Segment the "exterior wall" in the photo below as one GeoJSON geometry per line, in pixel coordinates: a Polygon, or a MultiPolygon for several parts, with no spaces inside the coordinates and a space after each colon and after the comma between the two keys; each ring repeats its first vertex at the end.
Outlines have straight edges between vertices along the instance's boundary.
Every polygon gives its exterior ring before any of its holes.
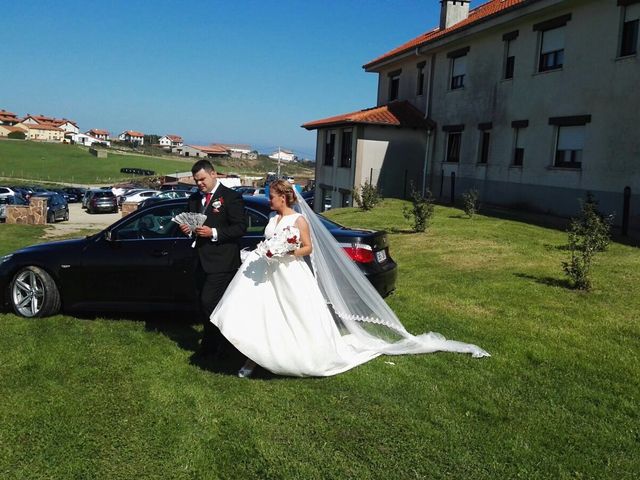
{"type": "Polygon", "coordinates": [[[32,140],[46,141],[55,142],[62,142],[64,138],[64,132],[60,130],[40,129],[35,126],[29,125],[28,131],[26,133],[27,139],[32,140]]]}
{"type": "Polygon", "coordinates": [[[592,191],[604,211],[621,213],[623,188],[630,185],[632,191],[632,221],[640,228],[640,138],[634,131],[638,121],[640,62],[637,56],[616,59],[619,40],[621,9],[612,2],[591,1],[571,7],[555,7],[487,31],[466,41],[462,40],[436,52],[432,117],[440,125],[464,125],[459,164],[445,162],[447,134],[441,130],[436,133],[431,176],[431,188],[437,195],[440,191],[440,176],[444,171],[443,195],[448,196],[451,172],[456,173],[456,196],[473,186],[479,190],[482,201],[522,207],[569,216],[580,209],[579,199],[592,191]],[[555,168],[554,159],[558,127],[549,124],[549,118],[591,114],[591,121],[585,125],[585,139],[581,169],[555,168]],[[560,16],[571,12],[571,19],[565,26],[564,64],[562,69],[538,73],[539,32],[532,29],[533,24],[560,16]],[[449,90],[450,60],[446,56],[446,52],[470,45],[464,89],[449,90]],[[516,61],[513,80],[503,80],[504,43],[501,35],[515,29],[520,33],[511,46],[516,61]],[[511,121],[528,120],[529,124],[523,131],[524,163],[522,167],[513,166],[514,132],[511,121]],[[477,125],[483,122],[492,122],[489,158],[487,165],[478,165],[481,132],[477,125]]]}
{"type": "Polygon", "coordinates": [[[6,224],[31,224],[42,225],[46,224],[46,212],[48,199],[35,197],[30,200],[30,205],[7,205],[6,214],[6,224]]]}
{"type": "Polygon", "coordinates": [[[161,137],[159,140],[159,144],[162,146],[171,146],[172,142],[171,141],[168,137],[161,137]]]}
{"type": "Polygon", "coordinates": [[[407,100],[422,112],[426,112],[430,75],[430,57],[423,55],[417,56],[412,54],[409,58],[385,68],[381,72],[379,76],[377,100],[377,106],[384,105],[389,103],[390,73],[401,69],[399,87],[398,100],[407,100]],[[418,95],[418,64],[425,63],[423,71],[424,81],[422,95],[418,95]]]}
{"type": "Polygon", "coordinates": [[[317,211],[322,211],[323,206],[334,208],[342,206],[344,195],[350,195],[353,190],[368,181],[376,185],[384,196],[402,198],[410,194],[412,181],[416,189],[422,186],[422,172],[426,140],[426,132],[416,129],[362,125],[350,125],[344,127],[328,128],[318,130],[316,157],[316,197],[313,203],[317,211]],[[352,159],[350,168],[340,167],[340,153],[342,149],[342,131],[346,129],[352,129],[352,159]],[[334,161],[332,165],[324,165],[326,137],[331,131],[336,134],[334,161]]]}

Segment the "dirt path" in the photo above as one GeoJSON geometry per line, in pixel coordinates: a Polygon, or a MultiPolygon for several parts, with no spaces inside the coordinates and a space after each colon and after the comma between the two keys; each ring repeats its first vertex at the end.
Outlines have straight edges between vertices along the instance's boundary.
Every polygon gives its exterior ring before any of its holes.
{"type": "Polygon", "coordinates": [[[45,237],[49,238],[53,238],[72,234],[76,232],[91,230],[97,231],[105,228],[121,218],[121,213],[102,213],[90,214],[83,210],[80,203],[73,203],[69,205],[69,221],[58,222],[49,225],[45,233],[45,237]]]}

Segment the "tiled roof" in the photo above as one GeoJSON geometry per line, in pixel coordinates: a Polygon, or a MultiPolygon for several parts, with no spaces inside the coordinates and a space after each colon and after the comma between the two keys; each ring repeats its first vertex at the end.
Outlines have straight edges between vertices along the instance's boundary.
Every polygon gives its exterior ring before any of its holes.
{"type": "Polygon", "coordinates": [[[125,135],[129,135],[131,137],[144,137],[144,134],[136,131],[127,131],[123,132],[125,135]]]}
{"type": "Polygon", "coordinates": [[[62,132],[63,131],[54,125],[45,123],[41,123],[43,124],[22,124],[24,125],[31,130],[51,130],[58,131],[62,132]]]}
{"type": "Polygon", "coordinates": [[[176,135],[169,134],[165,136],[172,141],[177,142],[182,142],[182,138],[183,137],[176,135]]]}
{"type": "Polygon", "coordinates": [[[109,132],[105,130],[97,129],[92,129],[87,133],[91,133],[95,135],[109,135],[109,132]]]}
{"type": "Polygon", "coordinates": [[[504,11],[530,0],[491,0],[486,3],[470,10],[467,18],[453,25],[446,29],[441,30],[438,27],[423,34],[415,38],[371,61],[363,66],[364,69],[369,69],[378,63],[389,59],[395,56],[406,52],[469,26],[475,23],[494,15],[505,13],[504,11]]]}
{"type": "Polygon", "coordinates": [[[433,122],[425,118],[423,113],[407,101],[399,101],[380,106],[309,122],[302,125],[302,127],[311,130],[332,125],[351,124],[361,124],[384,125],[403,127],[409,127],[426,128],[434,124],[433,122]]]}
{"type": "Polygon", "coordinates": [[[227,150],[224,146],[220,145],[199,146],[197,145],[190,145],[191,147],[202,151],[206,153],[219,154],[228,154],[227,150]]]}
{"type": "Polygon", "coordinates": [[[24,132],[24,129],[19,127],[12,126],[6,125],[0,125],[0,128],[5,129],[10,132],[24,132]]]}

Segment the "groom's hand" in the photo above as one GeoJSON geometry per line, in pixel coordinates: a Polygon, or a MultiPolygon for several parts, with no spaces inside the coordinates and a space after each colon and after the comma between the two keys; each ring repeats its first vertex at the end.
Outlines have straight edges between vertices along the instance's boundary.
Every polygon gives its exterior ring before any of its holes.
{"type": "Polygon", "coordinates": [[[196,229],[195,231],[197,236],[202,237],[209,238],[213,235],[211,227],[206,226],[202,226],[197,228],[196,229]]]}
{"type": "Polygon", "coordinates": [[[190,235],[191,231],[188,225],[184,224],[180,224],[179,226],[181,231],[186,235],[190,235]]]}

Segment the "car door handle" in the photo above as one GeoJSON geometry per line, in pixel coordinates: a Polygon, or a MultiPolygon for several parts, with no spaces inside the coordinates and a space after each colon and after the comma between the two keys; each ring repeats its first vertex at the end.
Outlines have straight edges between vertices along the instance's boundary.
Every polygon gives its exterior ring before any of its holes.
{"type": "Polygon", "coordinates": [[[151,255],[155,257],[161,257],[166,256],[170,253],[168,251],[160,250],[155,250],[153,251],[152,251],[151,255]]]}

